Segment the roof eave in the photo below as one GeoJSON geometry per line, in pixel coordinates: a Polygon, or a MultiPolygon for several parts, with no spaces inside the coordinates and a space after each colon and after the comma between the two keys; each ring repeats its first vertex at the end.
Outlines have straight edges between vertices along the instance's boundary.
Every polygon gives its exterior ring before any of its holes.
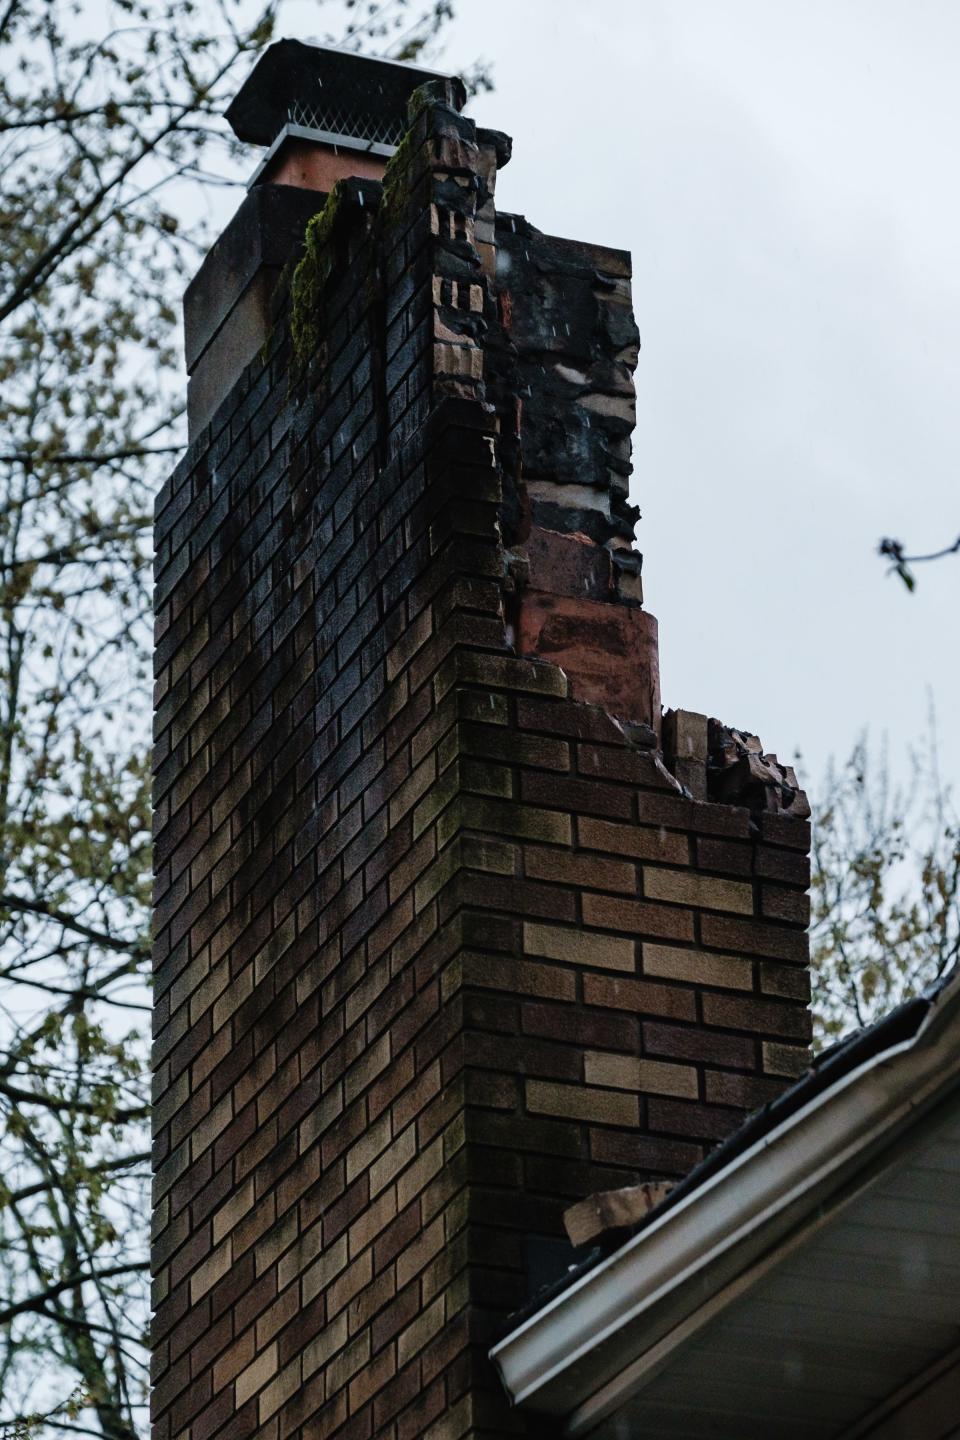
{"type": "Polygon", "coordinates": [[[832,1195],[960,1080],[960,976],[954,976],[937,996],[915,1034],[879,1051],[796,1111],[690,1193],[496,1345],[490,1353],[513,1403],[566,1420],[565,1435],[584,1435],[621,1404],[667,1362],[672,1350],[750,1283],[761,1256],[766,1270],[777,1245],[822,1214],[832,1195]]]}

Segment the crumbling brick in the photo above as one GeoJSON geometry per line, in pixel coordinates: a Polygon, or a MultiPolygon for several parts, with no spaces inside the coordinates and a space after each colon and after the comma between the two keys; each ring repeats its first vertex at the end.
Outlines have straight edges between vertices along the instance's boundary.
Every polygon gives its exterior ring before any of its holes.
{"type": "Polygon", "coordinates": [[[492,187],[509,142],[461,117],[449,85],[424,98],[382,191],[372,179],[343,185],[310,311],[292,316],[289,286],[276,293],[273,330],[160,494],[157,509],[156,1034],[155,1419],[163,1440],[497,1438],[525,1431],[504,1403],[485,1351],[525,1292],[527,1249],[535,1238],[564,1244],[563,1210],[596,1190],[678,1179],[756,1103],[780,1091],[807,1056],[806,824],[789,775],[732,731],[703,746],[703,717],[676,711],[661,737],[654,620],[643,610],[627,489],[637,338],[623,253],[546,237],[517,217],[496,217],[492,187]]]}

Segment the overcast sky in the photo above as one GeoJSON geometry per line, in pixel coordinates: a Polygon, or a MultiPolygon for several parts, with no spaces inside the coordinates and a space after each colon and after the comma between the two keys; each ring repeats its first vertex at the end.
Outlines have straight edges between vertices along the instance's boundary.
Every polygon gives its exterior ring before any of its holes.
{"type": "MultiPolygon", "coordinates": [[[[473,102],[470,114],[514,136],[514,158],[499,183],[498,203],[550,231],[632,250],[635,308],[642,337],[634,477],[647,606],[659,617],[664,703],[703,711],[755,732],[784,759],[800,748],[815,779],[831,754],[843,758],[864,726],[889,733],[892,757],[923,736],[929,689],[937,706],[943,770],[960,782],[960,670],[956,630],[960,558],[922,569],[914,596],[886,574],[874,551],[880,535],[891,534],[920,549],[938,548],[960,532],[960,213],[956,159],[960,112],[960,6],[950,0],[459,0],[444,54],[452,69],[482,56],[493,64],[496,91],[473,102]]],[[[287,12],[286,34],[316,35],[316,10],[305,4],[287,12]]]]}

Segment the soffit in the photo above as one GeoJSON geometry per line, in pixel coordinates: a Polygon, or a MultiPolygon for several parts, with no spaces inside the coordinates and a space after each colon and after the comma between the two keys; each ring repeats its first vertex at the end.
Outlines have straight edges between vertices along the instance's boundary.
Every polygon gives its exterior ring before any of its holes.
{"type": "MultiPolygon", "coordinates": [[[[960,1092],[956,1092],[926,1121],[919,1136],[899,1147],[894,1162],[887,1164],[800,1241],[778,1247],[763,1275],[675,1348],[658,1371],[654,1362],[630,1399],[598,1425],[566,1432],[608,1440],[668,1435],[674,1440],[783,1440],[837,1440],[875,1433],[884,1420],[883,1402],[960,1346],[960,1092]],[[870,1413],[872,1422],[863,1430],[856,1422],[870,1413]]],[[[958,1418],[952,1409],[952,1421],[924,1421],[924,1440],[952,1434],[958,1418]]]]}

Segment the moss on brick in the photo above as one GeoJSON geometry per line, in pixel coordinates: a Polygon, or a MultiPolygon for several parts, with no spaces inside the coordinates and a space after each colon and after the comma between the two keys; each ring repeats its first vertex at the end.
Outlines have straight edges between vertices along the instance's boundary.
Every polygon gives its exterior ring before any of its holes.
{"type": "Polygon", "coordinates": [[[378,218],[381,229],[387,232],[395,225],[409,196],[409,187],[407,183],[407,172],[416,147],[412,130],[408,129],[394,154],[390,159],[384,171],[382,200],[378,212],[378,218]]]}
{"type": "Polygon", "coordinates": [[[319,348],[323,329],[323,291],[333,267],[332,235],[345,193],[343,185],[338,181],[334,185],[323,208],[307,223],[304,253],[293,273],[290,288],[291,303],[290,318],[290,332],[296,366],[301,373],[307,368],[319,348]]]}

